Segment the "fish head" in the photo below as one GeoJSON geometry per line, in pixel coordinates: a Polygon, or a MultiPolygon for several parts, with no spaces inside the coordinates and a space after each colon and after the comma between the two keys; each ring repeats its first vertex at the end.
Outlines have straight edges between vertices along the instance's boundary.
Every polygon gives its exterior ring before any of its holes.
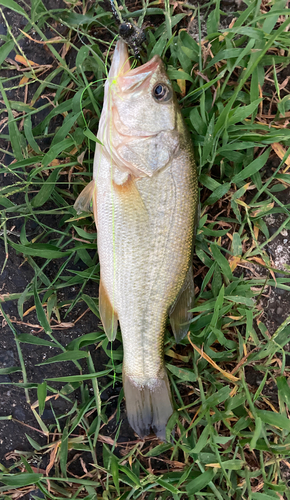
{"type": "Polygon", "coordinates": [[[116,83],[116,91],[114,97],[114,103],[119,116],[118,117],[124,127],[139,136],[155,135],[155,134],[165,130],[173,130],[175,127],[176,118],[174,92],[170,81],[166,73],[164,65],[160,57],[156,55],[149,61],[141,66],[131,69],[126,45],[123,41],[119,41],[116,48],[114,58],[114,63],[111,69],[112,72],[118,71],[114,79],[116,83]]]}
{"type": "Polygon", "coordinates": [[[119,40],[116,46],[112,63],[106,84],[105,100],[109,103],[108,109],[110,116],[110,147],[114,152],[115,163],[120,162],[120,169],[126,168],[136,175],[136,171],[144,175],[151,175],[167,163],[178,147],[177,117],[178,107],[172,84],[168,77],[163,63],[160,57],[156,55],[146,63],[138,67],[131,69],[127,46],[123,41],[119,40]]]}

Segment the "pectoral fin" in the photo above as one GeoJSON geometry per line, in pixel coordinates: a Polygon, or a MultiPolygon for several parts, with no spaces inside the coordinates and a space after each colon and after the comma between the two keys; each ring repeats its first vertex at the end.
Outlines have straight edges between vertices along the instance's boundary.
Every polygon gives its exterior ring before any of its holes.
{"type": "Polygon", "coordinates": [[[105,288],[102,283],[102,280],[100,280],[99,291],[99,307],[100,315],[105,332],[109,340],[111,341],[115,340],[117,331],[118,318],[113,308],[105,288]]]}
{"type": "Polygon", "coordinates": [[[183,285],[178,295],[169,312],[170,321],[171,325],[175,338],[177,342],[181,341],[184,338],[188,331],[189,325],[193,315],[189,310],[194,307],[194,286],[193,277],[192,266],[190,266],[183,285]]]}
{"type": "Polygon", "coordinates": [[[93,209],[92,200],[94,196],[95,198],[96,192],[96,184],[95,180],[92,180],[82,191],[78,197],[74,204],[74,207],[78,214],[84,211],[92,211],[93,209]]]}

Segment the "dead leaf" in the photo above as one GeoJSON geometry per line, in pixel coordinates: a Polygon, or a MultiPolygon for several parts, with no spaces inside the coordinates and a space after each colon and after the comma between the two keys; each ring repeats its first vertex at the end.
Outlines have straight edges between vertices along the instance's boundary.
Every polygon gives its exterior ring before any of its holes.
{"type": "MultiPolygon", "coordinates": [[[[250,261],[254,261],[263,266],[266,266],[268,268],[267,264],[266,263],[262,258],[258,257],[251,257],[246,260],[250,261]]],[[[273,270],[269,269],[268,269],[272,277],[275,282],[275,283],[277,287],[277,283],[275,274],[273,270]]]]}
{"type": "Polygon", "coordinates": [[[234,397],[234,396],[236,393],[238,389],[238,387],[236,384],[231,391],[230,394],[230,398],[234,397]]]}
{"type": "Polygon", "coordinates": [[[63,323],[59,323],[55,325],[50,325],[52,329],[59,329],[74,328],[75,324],[72,322],[61,322],[63,323]]]}
{"type": "MultiPolygon", "coordinates": [[[[263,401],[271,408],[273,412],[278,413],[280,412],[274,407],[274,406],[267,398],[262,396],[263,401]]],[[[274,423],[273,425],[275,425],[274,423]]]]}
{"type": "Polygon", "coordinates": [[[256,240],[257,241],[258,241],[259,231],[259,227],[256,225],[254,225],[254,233],[256,240]]]}
{"type": "Polygon", "coordinates": [[[229,29],[232,29],[234,26],[235,22],[237,19],[238,18],[233,18],[229,26],[229,29]]]}
{"type": "MultiPolygon", "coordinates": [[[[272,148],[280,159],[282,160],[284,157],[286,153],[286,151],[283,146],[279,143],[272,143],[271,146],[272,148]]],[[[285,160],[285,164],[288,166],[284,169],[283,173],[284,173],[289,169],[290,165],[290,155],[288,155],[288,156],[285,160]]]]}
{"type": "Polygon", "coordinates": [[[39,66],[39,64],[34,62],[35,61],[30,60],[25,57],[18,54],[15,57],[15,61],[16,61],[21,64],[27,67],[32,66],[39,66]]]}
{"type": "Polygon", "coordinates": [[[270,209],[271,210],[274,206],[274,202],[272,202],[266,205],[261,206],[261,208],[256,209],[251,212],[251,216],[256,217],[260,214],[265,212],[266,211],[270,209]]]}
{"type": "Polygon", "coordinates": [[[225,39],[228,34],[228,32],[224,32],[223,34],[219,36],[219,41],[221,42],[225,39]]]}
{"type": "Polygon", "coordinates": [[[184,356],[179,354],[175,352],[171,349],[170,348],[167,352],[166,350],[166,355],[178,360],[182,361],[186,363],[190,362],[189,361],[189,356],[184,356]]]}
{"type": "MultiPolygon", "coordinates": [[[[36,307],[35,305],[33,306],[32,306],[23,313],[23,317],[24,317],[37,308],[36,307]]],[[[47,304],[48,303],[44,303],[43,306],[46,306],[47,304]]]]}
{"type": "MultiPolygon", "coordinates": [[[[184,97],[186,94],[186,81],[181,79],[177,79],[177,83],[180,89],[181,96],[184,97]]],[[[178,71],[182,71],[181,67],[178,71]]]]}
{"type": "Polygon", "coordinates": [[[188,332],[188,339],[193,348],[205,359],[216,369],[221,372],[224,376],[233,382],[235,382],[239,381],[239,378],[235,377],[231,374],[220,368],[208,355],[197,346],[194,344],[192,342],[190,338],[190,332],[188,332]]]}
{"type": "MultiPolygon", "coordinates": [[[[60,394],[52,394],[54,395],[47,396],[45,400],[46,401],[50,400],[50,399],[54,398],[55,400],[58,399],[59,395],[60,394]]],[[[39,405],[38,399],[37,401],[32,404],[31,403],[31,408],[34,409],[38,407],[39,405]]]]}
{"type": "Polygon", "coordinates": [[[71,47],[71,46],[70,42],[65,42],[61,50],[61,54],[60,54],[63,59],[64,59],[71,47]]]}
{"type": "Polygon", "coordinates": [[[62,441],[59,441],[55,443],[52,450],[50,454],[50,460],[48,465],[46,468],[46,476],[48,476],[50,471],[54,465],[55,464],[55,460],[58,449],[61,442],[62,441]]]}
{"type": "Polygon", "coordinates": [[[240,199],[236,199],[236,201],[235,199],[236,203],[242,206],[247,209],[251,208],[248,206],[250,205],[248,205],[240,199]]]}
{"type": "Polygon", "coordinates": [[[29,78],[25,76],[23,76],[20,81],[19,84],[19,86],[25,84],[29,81],[29,78]]]}
{"type": "Polygon", "coordinates": [[[290,76],[287,76],[284,80],[279,86],[280,91],[284,89],[288,84],[290,77],[290,76]]]}
{"type": "Polygon", "coordinates": [[[174,460],[170,460],[164,459],[165,460],[161,460],[166,463],[170,466],[170,470],[173,470],[174,468],[178,469],[182,469],[186,467],[186,465],[185,463],[174,460]]]}
{"type": "Polygon", "coordinates": [[[52,162],[48,165],[53,167],[59,165],[60,165],[60,161],[57,159],[56,159],[52,160],[52,162]]]}
{"type": "Polygon", "coordinates": [[[46,45],[46,44],[57,43],[62,43],[65,41],[62,37],[58,36],[45,41],[37,40],[33,39],[30,35],[19,28],[19,30],[21,33],[32,41],[36,43],[46,45]]]}
{"type": "Polygon", "coordinates": [[[77,158],[78,163],[83,166],[83,162],[86,151],[85,149],[77,158]]]}
{"type": "Polygon", "coordinates": [[[6,297],[8,299],[10,295],[9,293],[4,293],[6,294],[0,294],[0,302],[5,302],[6,297]]]}
{"type": "Polygon", "coordinates": [[[108,436],[100,435],[99,433],[98,437],[98,441],[99,441],[112,446],[116,445],[116,443],[113,439],[108,436]]]}
{"type": "Polygon", "coordinates": [[[228,261],[230,266],[231,271],[233,272],[241,260],[241,257],[239,256],[233,256],[231,257],[230,257],[228,261]]]}
{"type": "Polygon", "coordinates": [[[86,465],[83,459],[80,456],[80,460],[83,470],[87,477],[91,477],[92,478],[93,476],[87,469],[86,465]]]}

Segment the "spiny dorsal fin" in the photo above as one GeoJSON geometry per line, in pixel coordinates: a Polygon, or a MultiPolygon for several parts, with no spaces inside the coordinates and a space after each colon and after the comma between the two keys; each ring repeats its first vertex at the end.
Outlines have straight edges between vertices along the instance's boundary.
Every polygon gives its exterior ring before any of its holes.
{"type": "Polygon", "coordinates": [[[176,341],[179,342],[184,338],[188,331],[189,325],[193,315],[189,310],[194,307],[194,286],[193,277],[192,266],[190,266],[186,276],[185,280],[179,293],[169,312],[170,321],[171,325],[176,341]]]}
{"type": "Polygon", "coordinates": [[[118,319],[117,315],[114,310],[111,303],[105,288],[102,283],[102,280],[100,280],[99,291],[99,307],[100,315],[105,332],[109,340],[111,341],[115,340],[116,335],[117,331],[118,319]]]}

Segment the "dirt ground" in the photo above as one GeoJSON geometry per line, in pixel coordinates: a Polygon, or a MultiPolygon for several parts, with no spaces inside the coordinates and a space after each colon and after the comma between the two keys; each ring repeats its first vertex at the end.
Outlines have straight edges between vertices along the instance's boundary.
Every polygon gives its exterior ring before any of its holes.
{"type": "MultiPolygon", "coordinates": [[[[23,389],[9,384],[13,382],[21,382],[18,372],[13,374],[0,376],[0,417],[13,418],[0,421],[0,463],[8,464],[14,450],[27,451],[33,449],[27,439],[26,434],[41,444],[45,444],[45,439],[26,400],[23,389]]],[[[46,378],[79,373],[72,362],[40,366],[36,366],[47,358],[59,353],[58,349],[40,346],[32,346],[28,344],[21,344],[29,382],[40,383],[46,378]]],[[[8,261],[0,278],[0,294],[9,294],[22,292],[35,274],[23,257],[10,248],[8,261]]],[[[263,298],[263,306],[265,310],[265,321],[271,335],[290,313],[290,292],[273,288],[267,290],[268,296],[263,298]]],[[[5,321],[0,318],[0,368],[20,365],[13,333],[5,321]]],[[[72,340],[85,333],[98,331],[98,319],[88,310],[73,327],[54,331],[56,338],[65,346],[72,340]]],[[[281,270],[281,277],[286,265],[290,266],[290,230],[285,230],[267,246],[267,251],[275,266],[281,270]]],[[[35,328],[21,322],[17,312],[16,302],[10,301],[3,305],[4,310],[10,317],[17,333],[33,333],[35,328]]],[[[42,46],[31,43],[28,39],[23,39],[21,43],[27,57],[41,63],[45,60],[50,64],[49,55],[42,46]]],[[[25,25],[25,21],[20,15],[4,9],[13,33],[25,25]]],[[[124,409],[121,417],[123,421],[119,441],[134,440],[134,433],[129,427],[124,409]]],[[[73,403],[60,398],[53,401],[53,408],[57,415],[65,415],[73,403]]],[[[103,349],[92,349],[94,364],[99,371],[106,364],[106,356],[103,349]]],[[[265,219],[271,235],[275,232],[283,220],[279,214],[265,219]]],[[[86,306],[75,307],[65,321],[74,323],[86,310],[86,306]]],[[[223,2],[223,8],[228,14],[224,25],[228,26],[231,16],[231,12],[238,7],[234,0],[223,2]]],[[[43,415],[43,420],[47,425],[55,420],[51,409],[46,409],[43,415]]],[[[24,97],[23,92],[17,89],[9,94],[10,99],[23,101],[24,97]]],[[[0,177],[0,187],[13,183],[14,178],[10,175],[0,177]]],[[[117,397],[121,387],[117,385],[113,391],[103,394],[103,399],[117,397]]],[[[85,290],[85,294],[97,296],[96,285],[92,282],[85,290]]],[[[109,434],[115,432],[117,422],[113,419],[103,432],[109,434]]],[[[67,288],[63,299],[73,298],[77,292],[75,287],[67,288]]],[[[5,247],[0,239],[0,268],[5,258],[5,247]]],[[[45,3],[48,9],[60,7],[58,0],[50,0],[45,3]]],[[[288,204],[289,190],[277,195],[281,201],[288,204]]],[[[54,276],[61,262],[57,262],[54,267],[53,263],[48,271],[54,276]]],[[[6,33],[5,23],[0,19],[0,35],[6,33]]],[[[11,162],[11,156],[3,155],[1,161],[7,164],[11,162]]],[[[1,139],[0,148],[7,150],[10,146],[1,139]]],[[[36,400],[36,392],[33,388],[30,392],[32,403],[36,400]]],[[[37,324],[37,318],[29,315],[30,324],[37,324]]],[[[13,230],[18,233],[21,227],[21,220],[13,230]]],[[[15,54],[11,53],[9,57],[13,59],[15,54]]],[[[26,306],[33,305],[31,300],[26,306]]],[[[112,413],[115,407],[112,401],[112,413]]],[[[253,380],[253,385],[259,382],[253,380]]]]}

